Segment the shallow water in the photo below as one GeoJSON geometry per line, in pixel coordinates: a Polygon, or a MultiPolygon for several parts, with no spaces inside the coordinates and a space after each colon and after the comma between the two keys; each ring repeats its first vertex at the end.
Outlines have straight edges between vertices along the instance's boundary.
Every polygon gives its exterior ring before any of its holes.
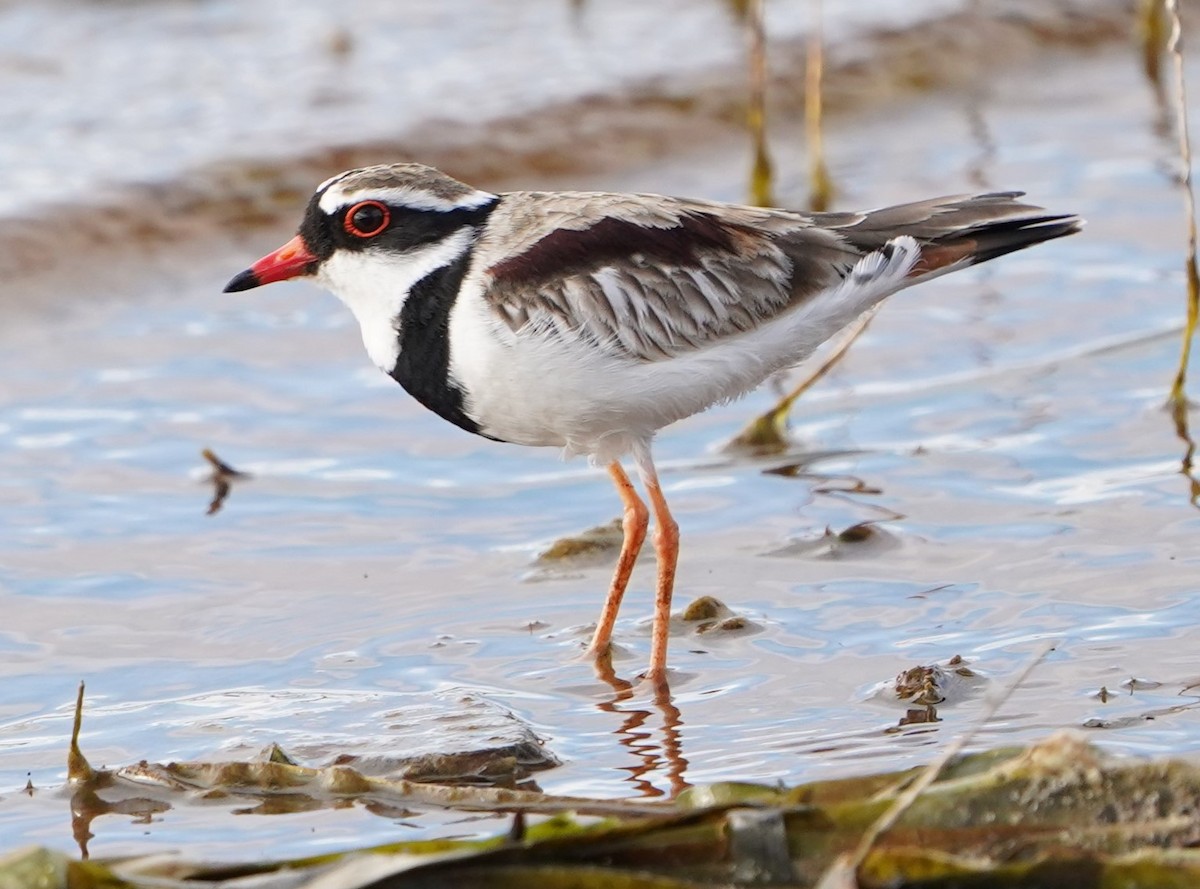
{"type": "MultiPolygon", "coordinates": [[[[115,184],[171,180],[203,163],[295,153],[320,147],[370,143],[435,118],[447,127],[529,112],[550,103],[630,89],[648,81],[740,62],[744,42],[729,0],[672,0],[650,4],[629,0],[530,0],[511,7],[468,0],[343,0],[334,6],[319,0],[207,0],[203,3],[91,3],[74,0],[27,0],[0,5],[0,68],[6,80],[5,104],[0,109],[0,167],[21,172],[0,186],[0,214],[23,213],[30,202],[75,202],[81,193],[100,198],[115,184]]],[[[839,39],[868,27],[898,27],[965,6],[967,0],[876,0],[868,11],[857,4],[830,4],[823,23],[830,39],[839,39]]],[[[811,15],[805,4],[783,4],[769,13],[773,40],[804,34],[811,15]]]]}
{"type": "MultiPolygon", "coordinates": [[[[554,539],[612,519],[618,507],[606,475],[579,463],[467,436],[427,413],[368,365],[348,312],[304,283],[223,297],[221,284],[287,233],[263,231],[236,250],[226,244],[182,268],[159,255],[132,289],[115,297],[81,291],[46,318],[17,315],[0,336],[0,849],[32,841],[72,849],[63,767],[76,682],[89,682],[82,746],[94,765],[246,756],[274,741],[316,763],[340,753],[388,750],[394,711],[412,700],[467,691],[510,709],[536,730],[564,765],[537,776],[547,792],[600,796],[663,795],[682,784],[730,779],[790,782],[925,763],[948,738],[973,725],[984,704],[977,690],[939,708],[940,723],[898,727],[905,708],[874,693],[878,683],[912,666],[961,655],[995,685],[1016,673],[1046,639],[1056,648],[977,737],[975,746],[1031,741],[1059,728],[1109,722],[1090,736],[1111,749],[1144,755],[1200,748],[1194,660],[1200,621],[1196,510],[1178,466],[1183,450],[1161,405],[1176,361],[1183,310],[1179,200],[1164,172],[1174,148],[1155,134],[1153,103],[1129,53],[1063,56],[995,80],[982,98],[927,98],[831,122],[827,145],[844,207],[985,187],[1024,187],[1038,203],[1086,216],[1086,232],[902,294],[888,305],[843,365],[803,400],[794,419],[795,453],[772,459],[726,458],[718,447],[773,400],[771,387],[666,430],[657,447],[665,487],[684,532],[678,600],[713,594],[752,622],[751,632],[701,637],[682,630],[672,639],[674,711],[640,696],[620,702],[576,656],[602,601],[608,566],[536,570],[533,558],[554,539]],[[251,475],[212,517],[200,450],[206,446],[251,475]],[[868,543],[813,547],[825,531],[878,520],[881,535],[868,543]]],[[[180,805],[146,823],[116,814],[93,822],[92,855],[186,847],[189,857],[282,856],[425,835],[497,831],[503,820],[431,812],[390,819],[354,809],[232,818],[224,805],[180,805]]],[[[746,146],[719,140],[699,151],[610,174],[544,183],[740,197],[746,146]]],[[[633,676],[645,665],[653,564],[642,560],[618,624],[619,672],[633,676]]],[[[783,129],[776,139],[784,202],[802,203],[800,139],[783,129]]]]}

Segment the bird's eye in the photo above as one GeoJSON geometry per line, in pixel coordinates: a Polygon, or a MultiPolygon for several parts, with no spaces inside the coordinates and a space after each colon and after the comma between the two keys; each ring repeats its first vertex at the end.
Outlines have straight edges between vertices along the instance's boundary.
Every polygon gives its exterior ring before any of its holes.
{"type": "Polygon", "coordinates": [[[386,205],[377,201],[365,201],[351,207],[346,213],[343,224],[346,232],[351,235],[360,238],[369,238],[379,234],[387,227],[390,221],[390,211],[386,205]]]}

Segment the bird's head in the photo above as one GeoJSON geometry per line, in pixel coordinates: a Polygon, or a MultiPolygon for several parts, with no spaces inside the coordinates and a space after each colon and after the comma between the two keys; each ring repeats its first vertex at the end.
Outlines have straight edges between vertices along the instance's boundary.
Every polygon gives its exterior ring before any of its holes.
{"type": "Polygon", "coordinates": [[[459,253],[467,247],[465,240],[496,202],[497,196],[471,187],[428,166],[407,163],[375,166],[344,172],[324,182],[311,198],[296,236],[231,279],[224,292],[241,291],[278,281],[309,275],[343,299],[365,278],[373,279],[389,268],[411,282],[448,261],[443,256],[463,240],[459,253]]]}

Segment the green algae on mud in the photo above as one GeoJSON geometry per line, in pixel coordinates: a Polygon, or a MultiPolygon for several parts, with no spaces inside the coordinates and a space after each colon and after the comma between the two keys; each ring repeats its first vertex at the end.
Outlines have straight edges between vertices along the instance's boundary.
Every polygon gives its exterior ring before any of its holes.
{"type": "Polygon", "coordinates": [[[594,527],[577,534],[560,538],[537,556],[535,563],[539,566],[559,565],[566,562],[590,561],[594,559],[602,559],[620,550],[623,532],[621,518],[619,518],[607,524],[594,527]]]}
{"type": "Polygon", "coordinates": [[[927,769],[814,782],[791,788],[727,782],[685,790],[673,803],[584,800],[488,788],[466,788],[369,778],[348,767],[305,769],[279,757],[264,763],[188,763],[93,770],[72,740],[74,802],[102,787],[111,811],[123,811],[112,797],[146,792],[134,778],[157,774],[161,805],[172,806],[218,793],[259,800],[301,792],[321,804],[345,806],[356,800],[407,806],[446,806],[466,812],[501,809],[515,813],[508,832],[480,839],[403,842],[288,861],[211,865],[158,855],[82,862],[45,849],[25,849],[0,860],[0,889],[223,886],[251,876],[259,889],[317,885],[329,889],[355,889],[367,886],[603,886],[658,887],[773,885],[809,886],[838,884],[863,887],[1029,886],[1068,883],[1081,888],[1115,885],[1191,885],[1200,878],[1200,821],[1200,766],[1179,761],[1148,761],[1109,757],[1071,733],[1060,733],[1036,745],[967,755],[951,761],[890,828],[878,836],[856,872],[844,863],[863,837],[927,769]],[[542,822],[526,823],[535,813],[550,813],[542,822]]]}

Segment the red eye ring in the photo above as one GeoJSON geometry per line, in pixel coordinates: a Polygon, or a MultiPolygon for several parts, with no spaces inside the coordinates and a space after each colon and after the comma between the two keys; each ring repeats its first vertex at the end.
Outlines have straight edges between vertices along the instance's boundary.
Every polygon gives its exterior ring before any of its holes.
{"type": "Polygon", "coordinates": [[[390,209],[383,203],[373,200],[369,200],[358,203],[347,210],[343,222],[344,231],[357,238],[369,238],[380,234],[390,224],[390,209]]]}

